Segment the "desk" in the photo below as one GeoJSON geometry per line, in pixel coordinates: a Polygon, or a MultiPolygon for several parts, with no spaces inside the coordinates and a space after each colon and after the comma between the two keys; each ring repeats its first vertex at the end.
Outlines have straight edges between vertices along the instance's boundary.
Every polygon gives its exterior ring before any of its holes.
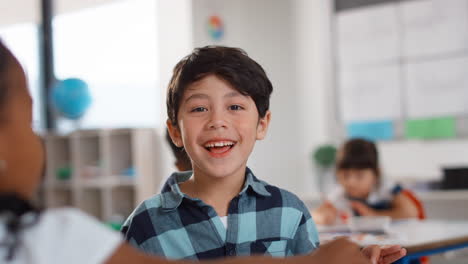
{"type": "Polygon", "coordinates": [[[409,264],[411,260],[417,259],[422,256],[427,256],[463,248],[468,246],[468,222],[462,221],[424,220],[426,221],[413,221],[406,223],[398,223],[392,225],[392,229],[399,233],[401,232],[406,234],[407,238],[405,241],[402,241],[401,245],[406,248],[408,252],[407,256],[397,262],[399,264],[409,264]]]}
{"type": "MultiPolygon", "coordinates": [[[[391,224],[391,234],[386,238],[375,236],[375,239],[371,239],[355,241],[363,245],[374,244],[386,245],[389,244],[399,244],[406,248],[408,252],[407,256],[395,263],[402,264],[409,264],[411,260],[417,259],[423,256],[427,256],[444,252],[468,247],[468,221],[454,221],[432,220],[407,220],[405,221],[398,221],[391,224]]],[[[319,227],[320,237],[328,237],[330,228],[323,229],[319,227]]],[[[353,235],[350,232],[349,234],[353,239],[353,235]]],[[[337,233],[341,235],[346,233],[337,233]]]]}

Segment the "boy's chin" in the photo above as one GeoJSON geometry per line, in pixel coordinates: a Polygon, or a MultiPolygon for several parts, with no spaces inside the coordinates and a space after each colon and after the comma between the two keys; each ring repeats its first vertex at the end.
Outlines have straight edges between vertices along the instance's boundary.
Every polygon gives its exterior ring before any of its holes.
{"type": "MultiPolygon", "coordinates": [[[[220,180],[225,178],[230,177],[237,173],[239,169],[234,167],[234,166],[219,165],[217,166],[211,166],[208,168],[207,169],[207,175],[210,177],[212,177],[220,180]]],[[[243,171],[244,172],[245,171],[245,167],[243,171]]]]}

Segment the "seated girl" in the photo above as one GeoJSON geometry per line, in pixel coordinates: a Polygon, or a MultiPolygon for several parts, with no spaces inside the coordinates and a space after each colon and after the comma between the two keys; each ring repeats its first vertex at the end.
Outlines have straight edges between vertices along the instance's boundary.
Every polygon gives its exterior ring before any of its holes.
{"type": "Polygon", "coordinates": [[[421,218],[422,208],[416,198],[409,191],[405,190],[398,184],[390,184],[383,180],[378,158],[378,152],[375,143],[362,139],[351,139],[344,144],[337,152],[336,172],[338,187],[328,195],[328,199],[311,213],[317,224],[327,225],[334,224],[340,219],[344,220],[352,214],[360,216],[389,216],[393,219],[412,218],[421,218]]]}

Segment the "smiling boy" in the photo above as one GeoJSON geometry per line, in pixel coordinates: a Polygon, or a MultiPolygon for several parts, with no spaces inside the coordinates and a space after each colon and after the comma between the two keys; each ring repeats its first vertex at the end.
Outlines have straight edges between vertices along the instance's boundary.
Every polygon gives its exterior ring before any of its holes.
{"type": "Polygon", "coordinates": [[[319,246],[316,228],[306,207],[295,195],[258,179],[246,165],[256,141],[265,139],[270,121],[269,101],[272,90],[272,85],[261,66],[250,58],[241,49],[216,46],[208,46],[195,50],[176,65],[168,90],[167,98],[168,128],[174,145],[185,149],[192,163],[193,171],[173,174],[166,183],[161,193],[143,202],[126,221],[122,231],[130,243],[148,253],[175,259],[207,259],[229,256],[258,255],[288,256],[309,253],[319,246]]]}

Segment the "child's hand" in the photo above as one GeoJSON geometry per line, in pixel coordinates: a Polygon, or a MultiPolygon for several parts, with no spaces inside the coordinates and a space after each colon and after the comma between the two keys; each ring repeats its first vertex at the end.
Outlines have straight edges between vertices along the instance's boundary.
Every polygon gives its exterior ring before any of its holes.
{"type": "Polygon", "coordinates": [[[363,249],[362,253],[370,259],[373,264],[388,264],[392,263],[406,255],[406,249],[405,249],[398,245],[394,245],[382,247],[375,245],[371,245],[373,246],[368,246],[363,249]]]}
{"type": "Polygon", "coordinates": [[[313,259],[309,259],[306,263],[315,263],[340,264],[344,263],[351,264],[366,264],[371,262],[367,256],[364,251],[360,250],[358,245],[351,241],[347,238],[342,237],[323,244],[316,250],[312,254],[313,259]]]}
{"type": "Polygon", "coordinates": [[[333,205],[330,201],[326,201],[322,204],[312,212],[313,220],[314,220],[316,224],[325,225],[329,225],[334,224],[335,221],[338,215],[338,211],[333,205]]]}
{"type": "Polygon", "coordinates": [[[352,209],[358,212],[359,215],[364,216],[376,216],[378,215],[377,211],[360,202],[354,201],[353,200],[350,204],[352,209]]]}

